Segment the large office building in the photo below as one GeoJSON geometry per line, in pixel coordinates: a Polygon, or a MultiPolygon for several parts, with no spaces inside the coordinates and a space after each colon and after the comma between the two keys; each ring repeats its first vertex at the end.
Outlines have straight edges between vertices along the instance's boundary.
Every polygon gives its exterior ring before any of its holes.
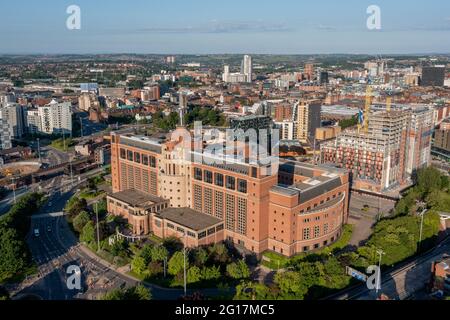
{"type": "Polygon", "coordinates": [[[334,242],[340,237],[343,224],[347,222],[348,214],[349,180],[348,173],[344,170],[292,162],[282,162],[271,165],[249,162],[247,156],[233,160],[228,157],[197,150],[204,142],[182,134],[186,138],[157,141],[148,137],[116,134],[111,135],[112,147],[112,187],[114,193],[108,196],[108,212],[125,217],[133,227],[133,233],[137,235],[154,234],[162,238],[173,236],[183,239],[189,247],[227,241],[258,254],[269,250],[288,256],[321,248],[334,242]]]}
{"type": "Polygon", "coordinates": [[[0,119],[0,150],[5,150],[10,149],[12,148],[11,133],[10,127],[7,121],[0,119]]]}
{"type": "Polygon", "coordinates": [[[422,75],[421,80],[420,82],[421,86],[431,86],[442,87],[444,86],[445,76],[445,66],[436,66],[432,67],[423,67],[422,70],[422,75]]]}
{"type": "Polygon", "coordinates": [[[246,83],[244,82],[251,83],[253,80],[253,69],[252,60],[251,56],[247,55],[245,55],[241,63],[241,68],[240,72],[236,73],[231,73],[230,71],[230,67],[227,65],[224,66],[224,74],[223,72],[222,78],[223,82],[230,83],[246,83]]]}
{"type": "Polygon", "coordinates": [[[0,119],[8,123],[11,137],[18,138],[22,137],[25,132],[25,122],[24,107],[19,104],[15,103],[6,103],[0,109],[0,119]]]}
{"type": "Polygon", "coordinates": [[[29,131],[35,132],[36,130],[40,133],[49,134],[72,134],[72,106],[70,102],[59,103],[53,99],[48,105],[38,107],[37,112],[27,113],[28,125],[29,131]]]}
{"type": "Polygon", "coordinates": [[[349,170],[352,174],[354,188],[376,192],[385,192],[405,185],[416,170],[429,165],[430,159],[432,128],[432,110],[424,106],[412,106],[408,109],[402,109],[389,111],[373,109],[369,115],[369,120],[367,129],[345,131],[333,140],[321,145],[321,162],[349,170]]]}
{"type": "Polygon", "coordinates": [[[294,118],[297,125],[297,138],[302,142],[306,143],[314,140],[316,129],[321,126],[321,108],[322,104],[320,100],[310,100],[306,101],[300,101],[294,108],[294,118]]]}

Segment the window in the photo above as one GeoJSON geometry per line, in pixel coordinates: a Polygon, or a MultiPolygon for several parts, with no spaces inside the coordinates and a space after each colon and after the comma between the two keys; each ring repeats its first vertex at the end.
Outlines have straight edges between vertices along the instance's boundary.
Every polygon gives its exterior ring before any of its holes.
{"type": "Polygon", "coordinates": [[[216,227],[216,232],[222,231],[224,229],[224,225],[222,224],[216,227]]]}
{"type": "Polygon", "coordinates": [[[310,228],[307,228],[303,229],[303,240],[309,240],[310,238],[310,228]]]}
{"type": "Polygon", "coordinates": [[[246,180],[238,179],[238,191],[242,193],[247,193],[247,182],[246,180]]]}
{"type": "Polygon", "coordinates": [[[320,248],[320,244],[315,244],[314,247],[314,249],[319,249],[320,248]]]}
{"type": "Polygon", "coordinates": [[[258,177],[257,176],[257,168],[256,167],[252,167],[251,170],[253,179],[254,178],[258,177]]]}
{"type": "Polygon", "coordinates": [[[207,233],[206,232],[205,230],[204,232],[202,232],[198,234],[198,239],[202,239],[205,238],[207,233]]]}
{"type": "Polygon", "coordinates": [[[156,219],[155,220],[155,224],[159,229],[161,226],[161,221],[156,219]]]}
{"type": "Polygon", "coordinates": [[[120,158],[122,159],[126,159],[126,150],[121,148],[120,151],[120,158]]]}
{"type": "Polygon", "coordinates": [[[318,238],[320,235],[320,226],[315,226],[314,229],[314,238],[318,238]]]}
{"type": "Polygon", "coordinates": [[[213,182],[213,173],[210,171],[205,170],[204,173],[204,181],[207,183],[212,184],[213,182]]]}
{"type": "Polygon", "coordinates": [[[150,167],[155,168],[156,168],[156,158],[152,156],[150,158],[150,167]]]}
{"type": "Polygon", "coordinates": [[[328,223],[327,223],[325,224],[324,224],[323,228],[324,234],[327,234],[328,232],[328,223]]]}
{"type": "Polygon", "coordinates": [[[131,151],[127,151],[127,160],[132,161],[133,161],[133,152],[131,151]]]}
{"type": "Polygon", "coordinates": [[[208,235],[212,235],[216,232],[215,228],[210,228],[207,232],[208,235]]]}
{"type": "Polygon", "coordinates": [[[235,184],[236,182],[234,177],[228,176],[226,178],[226,185],[227,189],[234,190],[235,190],[235,184]]]}
{"type": "Polygon", "coordinates": [[[168,223],[167,226],[167,228],[171,229],[175,229],[175,226],[172,224],[168,223]]]}
{"type": "Polygon", "coordinates": [[[303,246],[303,251],[306,252],[308,252],[310,250],[309,246],[305,246],[304,248],[303,246]]]}
{"type": "Polygon", "coordinates": [[[149,164],[149,157],[147,155],[143,155],[142,158],[142,164],[146,166],[150,165],[149,164]]]}
{"type": "Polygon", "coordinates": [[[196,234],[190,231],[189,232],[188,230],[187,235],[192,238],[196,238],[196,234]]]}
{"type": "Polygon", "coordinates": [[[223,174],[217,173],[215,173],[215,185],[218,186],[223,187],[224,185],[224,178],[223,174]]]}
{"type": "Polygon", "coordinates": [[[177,231],[183,234],[185,234],[185,230],[183,228],[179,227],[177,227],[177,231]]]}
{"type": "Polygon", "coordinates": [[[136,164],[137,163],[141,163],[141,157],[140,153],[135,152],[134,155],[136,164]]]}
{"type": "Polygon", "coordinates": [[[202,170],[198,168],[194,168],[194,179],[200,181],[204,180],[203,179],[202,170]]]}

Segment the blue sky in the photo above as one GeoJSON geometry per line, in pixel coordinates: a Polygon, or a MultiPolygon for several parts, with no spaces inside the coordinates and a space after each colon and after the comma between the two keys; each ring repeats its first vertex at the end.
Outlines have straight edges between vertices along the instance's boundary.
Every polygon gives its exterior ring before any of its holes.
{"type": "Polygon", "coordinates": [[[132,0],[125,1],[105,0],[16,0],[12,1],[0,0],[0,53],[171,53],[175,54],[240,53],[306,54],[315,53],[362,53],[377,54],[400,53],[450,53],[450,1],[446,0],[252,0],[132,0]],[[366,28],[367,7],[373,4],[381,7],[382,31],[371,31],[366,28]],[[81,30],[67,30],[66,25],[67,15],[66,8],[74,3],[81,8],[81,30]]]}

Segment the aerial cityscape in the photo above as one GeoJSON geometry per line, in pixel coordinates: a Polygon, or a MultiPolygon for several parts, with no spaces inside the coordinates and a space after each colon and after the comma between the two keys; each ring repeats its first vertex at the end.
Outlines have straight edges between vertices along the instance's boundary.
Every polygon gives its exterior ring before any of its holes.
{"type": "MultiPolygon", "coordinates": [[[[359,5],[361,28],[351,18],[335,27],[324,24],[306,38],[292,24],[290,13],[277,23],[280,9],[275,7],[269,23],[269,8],[258,8],[261,19],[240,23],[241,14],[225,23],[207,15],[207,9],[223,9],[224,17],[231,14],[224,4],[209,4],[199,13],[200,4],[173,3],[190,15],[184,28],[179,21],[168,27],[158,15],[151,26],[130,21],[121,33],[106,21],[103,29],[91,29],[99,5],[80,0],[78,5],[61,4],[60,20],[27,32],[24,25],[9,25],[11,15],[0,23],[0,169],[0,300],[41,300],[62,301],[85,300],[229,301],[322,300],[450,300],[450,75],[449,18],[417,0],[410,4],[423,14],[423,25],[415,29],[401,23],[390,25],[396,5],[384,1],[359,5]],[[305,50],[284,39],[305,42],[305,50]],[[43,31],[54,38],[37,41],[43,31]],[[413,46],[405,33],[417,35],[413,46]],[[376,44],[361,46],[370,37],[376,44]],[[329,46],[317,43],[326,37],[329,46]],[[71,41],[81,41],[78,50],[71,41]],[[287,41],[285,51],[279,41],[287,41]]],[[[322,3],[305,5],[315,17],[316,9],[336,6],[336,12],[357,10],[349,4],[322,3]]],[[[23,8],[25,15],[40,8],[17,3],[0,4],[11,13],[23,8]]],[[[210,315],[217,310],[189,309],[184,305],[175,315],[210,315]]],[[[272,305],[262,304],[247,315],[276,315],[272,305]]],[[[113,4],[104,10],[113,20],[123,5],[113,4]]],[[[440,12],[450,7],[443,3],[440,12]]],[[[305,28],[314,28],[305,20],[305,28]]]]}

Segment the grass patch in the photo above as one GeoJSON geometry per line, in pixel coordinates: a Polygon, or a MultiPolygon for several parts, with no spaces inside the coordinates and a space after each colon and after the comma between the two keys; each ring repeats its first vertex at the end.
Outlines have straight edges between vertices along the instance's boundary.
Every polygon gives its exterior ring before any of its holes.
{"type": "Polygon", "coordinates": [[[58,150],[66,152],[74,147],[76,143],[72,140],[74,139],[69,138],[63,139],[62,138],[52,141],[51,146],[52,147],[58,150]]]}

